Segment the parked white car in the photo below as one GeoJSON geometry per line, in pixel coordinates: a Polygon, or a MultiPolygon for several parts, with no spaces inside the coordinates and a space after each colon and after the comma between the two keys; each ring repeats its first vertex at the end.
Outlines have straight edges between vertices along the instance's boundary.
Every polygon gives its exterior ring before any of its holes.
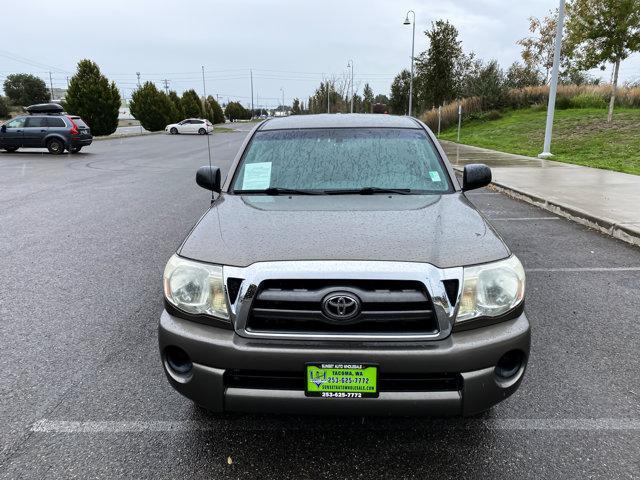
{"type": "Polygon", "coordinates": [[[190,118],[174,124],[170,124],[165,127],[165,132],[172,134],[200,134],[202,135],[213,132],[213,126],[207,119],[190,118]]]}

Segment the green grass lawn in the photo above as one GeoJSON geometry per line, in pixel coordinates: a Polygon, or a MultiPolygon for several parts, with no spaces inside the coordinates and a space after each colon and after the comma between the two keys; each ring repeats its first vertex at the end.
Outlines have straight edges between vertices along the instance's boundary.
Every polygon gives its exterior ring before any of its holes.
{"type": "MultiPolygon", "coordinates": [[[[553,160],[640,175],[640,109],[616,108],[612,124],[607,124],[606,119],[607,111],[602,109],[578,109],[556,110],[551,150],[554,155],[553,160]]],[[[493,121],[473,120],[462,124],[460,143],[535,157],[542,151],[546,118],[546,111],[536,111],[531,109],[504,112],[502,118],[493,121]]],[[[457,131],[454,127],[442,132],[440,138],[455,141],[457,131]]]]}

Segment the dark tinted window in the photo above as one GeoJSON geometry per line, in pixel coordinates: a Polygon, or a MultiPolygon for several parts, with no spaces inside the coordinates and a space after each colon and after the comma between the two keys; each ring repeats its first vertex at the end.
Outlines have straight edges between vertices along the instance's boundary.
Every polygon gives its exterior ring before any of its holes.
{"type": "Polygon", "coordinates": [[[47,125],[50,127],[66,127],[66,125],[63,119],[58,117],[48,117],[47,120],[47,125]]]}
{"type": "Polygon", "coordinates": [[[79,117],[71,117],[74,122],[80,128],[89,128],[87,124],[79,117]]]}
{"type": "Polygon", "coordinates": [[[25,127],[46,127],[47,125],[47,117],[46,117],[30,116],[32,117],[27,117],[26,123],[25,127]]]}
{"type": "Polygon", "coordinates": [[[191,123],[194,124],[202,124],[205,122],[198,120],[192,120],[191,123]]]}
{"type": "Polygon", "coordinates": [[[244,156],[233,185],[233,190],[263,190],[267,188],[281,188],[315,190],[350,190],[370,187],[377,188],[408,189],[415,193],[446,192],[451,188],[448,174],[433,144],[422,129],[382,128],[324,128],[320,129],[262,131],[255,134],[244,156]]]}

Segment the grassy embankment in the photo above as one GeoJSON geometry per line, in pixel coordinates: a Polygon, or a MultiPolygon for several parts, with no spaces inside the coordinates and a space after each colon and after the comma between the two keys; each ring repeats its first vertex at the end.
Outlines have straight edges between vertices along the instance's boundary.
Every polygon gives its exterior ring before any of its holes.
{"type": "MultiPolygon", "coordinates": [[[[556,110],[551,151],[555,154],[553,160],[640,175],[640,109],[616,107],[612,124],[606,123],[606,110],[598,108],[556,110]]],[[[542,150],[547,110],[526,108],[503,112],[501,118],[494,120],[473,120],[462,123],[460,143],[535,157],[542,150]]],[[[440,139],[456,141],[457,128],[454,125],[441,133],[440,139]]]]}

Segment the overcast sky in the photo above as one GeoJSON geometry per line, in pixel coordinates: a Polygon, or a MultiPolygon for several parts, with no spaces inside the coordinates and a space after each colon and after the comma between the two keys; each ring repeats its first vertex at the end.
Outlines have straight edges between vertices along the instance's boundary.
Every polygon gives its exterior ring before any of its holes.
{"type": "MultiPolygon", "coordinates": [[[[170,87],[180,92],[191,87],[202,92],[201,65],[205,67],[207,93],[220,95],[223,101],[236,99],[247,105],[251,99],[249,68],[253,68],[255,103],[277,106],[283,89],[287,105],[294,96],[306,100],[324,76],[347,74],[347,61],[353,58],[356,89],[368,81],[376,93],[388,93],[394,74],[410,65],[411,27],[402,25],[406,11],[412,8],[416,13],[416,54],[427,47],[424,31],[436,19],[448,19],[458,28],[465,52],[474,51],[478,57],[487,60],[495,57],[504,68],[521,56],[517,40],[528,34],[528,16],[541,16],[558,4],[557,0],[536,0],[518,1],[496,0],[415,1],[407,0],[281,0],[171,1],[149,0],[67,1],[3,0],[0,8],[4,40],[0,45],[0,82],[8,73],[29,72],[41,75],[48,83],[51,70],[54,87],[64,87],[78,60],[87,57],[97,62],[105,74],[116,81],[127,99],[137,84],[136,72],[140,72],[142,81],[151,80],[163,87],[162,80],[168,78],[170,87]]],[[[622,64],[621,77],[622,81],[640,79],[640,55],[636,55],[622,64]]]]}

